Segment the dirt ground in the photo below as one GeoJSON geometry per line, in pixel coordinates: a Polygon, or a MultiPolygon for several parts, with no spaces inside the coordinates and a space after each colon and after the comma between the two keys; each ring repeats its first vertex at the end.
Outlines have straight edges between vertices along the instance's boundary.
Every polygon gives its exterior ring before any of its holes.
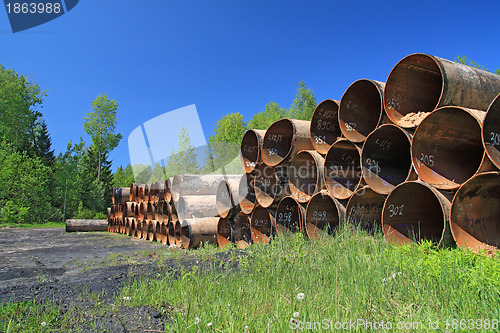
{"type": "MultiPolygon", "coordinates": [[[[189,269],[196,265],[202,268],[215,269],[219,267],[220,261],[229,262],[230,253],[219,253],[214,261],[198,260],[197,255],[179,255],[176,251],[158,243],[141,240],[123,235],[104,232],[80,233],[66,233],[63,228],[32,229],[0,228],[0,303],[37,300],[42,302],[52,300],[61,305],[61,315],[70,310],[76,313],[86,313],[82,320],[75,317],[74,328],[82,332],[94,332],[96,328],[100,331],[115,332],[143,332],[147,330],[162,330],[166,321],[170,320],[168,314],[169,309],[156,309],[147,307],[133,308],[123,308],[116,311],[98,311],[98,308],[110,308],[120,287],[134,279],[163,276],[168,272],[176,272],[182,267],[189,269]],[[92,294],[100,297],[85,297],[92,294]]],[[[237,268],[237,263],[228,267],[237,268]]]]}

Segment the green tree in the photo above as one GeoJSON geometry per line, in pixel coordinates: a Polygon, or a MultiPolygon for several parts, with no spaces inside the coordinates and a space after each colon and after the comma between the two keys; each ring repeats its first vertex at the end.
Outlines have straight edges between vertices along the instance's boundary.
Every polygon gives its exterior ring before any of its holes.
{"type": "Polygon", "coordinates": [[[304,82],[300,81],[298,85],[297,92],[292,104],[290,108],[290,117],[295,119],[306,120],[311,120],[313,114],[317,104],[314,93],[311,89],[307,88],[304,82]]]}
{"type": "Polygon", "coordinates": [[[115,133],[117,122],[116,112],[117,108],[117,103],[114,99],[109,99],[107,94],[103,95],[98,95],[96,99],[92,103],[93,112],[87,114],[84,118],[84,129],[87,134],[91,136],[92,141],[97,157],[97,181],[100,181],[101,173],[102,157],[112,151],[119,143],[122,138],[120,133],[115,133]]]}
{"type": "Polygon", "coordinates": [[[190,140],[189,134],[183,126],[179,134],[179,145],[177,153],[173,149],[166,163],[165,172],[167,177],[170,177],[176,174],[181,174],[198,173],[198,167],[197,156],[195,152],[195,148],[191,145],[190,140]]]}
{"type": "Polygon", "coordinates": [[[151,176],[148,182],[148,183],[152,183],[158,181],[163,181],[166,179],[165,175],[165,171],[163,167],[160,163],[155,163],[155,164],[152,171],[151,176]]]}
{"type": "Polygon", "coordinates": [[[35,131],[35,140],[34,145],[36,156],[40,157],[44,163],[44,164],[48,166],[52,166],[54,162],[55,158],[50,136],[48,132],[47,126],[44,120],[42,118],[37,124],[35,131]]]}
{"type": "MultiPolygon", "coordinates": [[[[459,54],[455,60],[457,62],[466,65],[476,68],[486,71],[490,72],[485,66],[478,64],[474,61],[470,59],[466,56],[461,56],[459,54]]],[[[500,69],[497,69],[495,73],[496,74],[500,75],[500,69]]]]}
{"type": "Polygon", "coordinates": [[[248,124],[248,128],[255,129],[267,130],[271,124],[283,118],[286,118],[290,116],[290,112],[285,108],[281,107],[275,102],[271,101],[265,106],[265,110],[257,113],[251,119],[248,124]]]}

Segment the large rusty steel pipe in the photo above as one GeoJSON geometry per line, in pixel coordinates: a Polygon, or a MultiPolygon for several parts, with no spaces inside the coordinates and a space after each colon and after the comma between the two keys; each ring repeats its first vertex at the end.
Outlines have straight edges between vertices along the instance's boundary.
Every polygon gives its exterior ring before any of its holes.
{"type": "Polygon", "coordinates": [[[243,168],[246,173],[250,173],[262,162],[261,153],[263,141],[266,131],[262,130],[249,129],[245,133],[242,139],[241,146],[240,145],[241,160],[243,168]]]}
{"type": "Polygon", "coordinates": [[[438,247],[443,245],[448,246],[453,242],[449,226],[449,217],[451,205],[450,200],[442,193],[430,185],[417,179],[416,181],[409,181],[399,185],[389,194],[385,201],[382,213],[382,226],[385,237],[388,242],[395,244],[406,244],[414,241],[429,240],[437,244],[438,247]]]}
{"type": "Polygon", "coordinates": [[[159,181],[157,182],[158,196],[158,201],[161,201],[165,200],[166,191],[167,187],[166,185],[166,181],[159,181]]]}
{"type": "Polygon", "coordinates": [[[176,205],[176,209],[179,220],[183,221],[184,220],[193,218],[210,217],[214,217],[218,216],[218,213],[216,205],[216,195],[192,195],[190,196],[184,196],[180,197],[176,205]]]}
{"type": "Polygon", "coordinates": [[[138,217],[141,220],[147,219],[147,203],[143,201],[139,204],[138,217]]]}
{"type": "Polygon", "coordinates": [[[182,226],[180,221],[178,221],[174,223],[174,228],[175,244],[178,248],[182,248],[182,226]]]}
{"type": "Polygon", "coordinates": [[[273,229],[275,221],[275,209],[267,209],[259,205],[257,205],[254,209],[251,216],[251,222],[250,229],[252,241],[255,243],[268,244],[273,233],[273,229]]]}
{"type": "Polygon", "coordinates": [[[149,224],[147,220],[142,220],[141,225],[141,229],[142,233],[140,234],[142,235],[141,239],[146,240],[148,240],[149,224]]]}
{"type": "Polygon", "coordinates": [[[126,202],[126,203],[122,205],[122,213],[124,217],[134,217],[135,215],[135,202],[126,202]]]}
{"type": "Polygon", "coordinates": [[[249,216],[243,212],[239,212],[234,218],[234,222],[232,231],[233,241],[237,246],[238,248],[242,249],[247,248],[250,244],[252,239],[251,232],[251,221],[249,216]]]}
{"type": "Polygon", "coordinates": [[[132,217],[128,217],[130,218],[127,218],[129,222],[129,231],[128,235],[132,237],[134,237],[136,234],[137,230],[136,223],[136,219],[132,217]]]}
{"type": "Polygon", "coordinates": [[[135,221],[135,230],[136,228],[135,238],[140,239],[142,239],[142,221],[136,218],[135,221]]]}
{"type": "Polygon", "coordinates": [[[385,87],[385,83],[367,79],[362,79],[356,81],[350,85],[343,95],[340,104],[338,115],[340,128],[343,135],[352,142],[358,143],[363,142],[370,133],[378,127],[385,115],[384,110],[384,106],[383,91],[385,87]]]}
{"type": "Polygon", "coordinates": [[[308,203],[306,209],[306,222],[305,227],[309,239],[314,240],[321,238],[327,235],[334,235],[345,215],[345,207],[327,191],[323,190],[312,197],[308,203]]]}
{"type": "Polygon", "coordinates": [[[412,161],[419,178],[439,189],[448,190],[456,189],[480,170],[491,169],[491,164],[486,156],[481,137],[481,125],[486,112],[458,107],[442,107],[432,112],[422,121],[413,135],[412,148],[412,161]]]}
{"type": "Polygon", "coordinates": [[[156,215],[157,219],[161,221],[162,222],[166,222],[170,219],[171,211],[171,207],[169,203],[166,201],[162,200],[157,203],[158,212],[156,215]]]}
{"type": "Polygon", "coordinates": [[[340,102],[335,100],[327,99],[318,104],[312,116],[310,126],[310,140],[315,150],[321,154],[326,154],[329,148],[342,134],[339,125],[338,115],[340,102]]]}
{"type": "Polygon", "coordinates": [[[166,179],[164,183],[165,185],[164,200],[168,202],[168,203],[172,203],[172,192],[173,177],[170,177],[166,179]]]}
{"type": "Polygon", "coordinates": [[[314,149],[311,142],[309,130],[311,121],[291,119],[281,119],[272,124],[265,133],[261,155],[262,154],[262,162],[269,166],[276,166],[280,164],[285,164],[290,161],[293,156],[298,152],[302,150],[310,150],[314,149]]]}
{"type": "Polygon", "coordinates": [[[145,201],[145,186],[148,184],[143,184],[145,185],[139,185],[137,188],[137,202],[141,203],[145,201]]]}
{"type": "Polygon", "coordinates": [[[110,223],[106,220],[92,220],[70,219],[65,220],[65,228],[66,232],[77,232],[100,231],[107,231],[110,223]]]}
{"type": "Polygon", "coordinates": [[[177,202],[181,196],[206,195],[216,195],[219,182],[223,179],[240,179],[241,175],[224,175],[220,174],[216,175],[187,175],[174,175],[172,183],[171,192],[173,201],[177,202]]]}
{"type": "Polygon", "coordinates": [[[416,178],[412,165],[411,156],[411,136],[403,129],[395,125],[389,124],[384,124],[371,133],[366,139],[362,149],[362,166],[363,178],[367,184],[376,192],[382,194],[388,194],[398,185],[408,180],[416,178]]]}
{"type": "Polygon", "coordinates": [[[228,246],[232,243],[233,235],[232,229],[231,222],[229,218],[226,218],[220,217],[218,222],[217,229],[217,242],[220,248],[222,249],[228,246]]]}
{"type": "Polygon", "coordinates": [[[364,186],[352,194],[346,206],[346,223],[348,223],[357,226],[363,230],[372,231],[376,228],[381,226],[381,221],[383,206],[386,198],[382,195],[374,191],[368,186],[364,186]]]}
{"type": "Polygon", "coordinates": [[[159,196],[159,186],[158,182],[154,182],[150,184],[149,201],[152,203],[156,203],[159,199],[158,194],[159,196]]]}
{"type": "Polygon", "coordinates": [[[196,249],[197,248],[204,243],[217,244],[217,228],[219,220],[219,217],[205,217],[203,218],[187,219],[182,222],[181,227],[181,247],[185,249],[190,248],[196,249]]]}
{"type": "Polygon", "coordinates": [[[163,222],[161,222],[160,225],[160,231],[161,237],[160,235],[160,240],[163,245],[168,245],[168,232],[167,223],[163,222]]]}
{"type": "Polygon", "coordinates": [[[151,196],[150,195],[151,184],[145,184],[144,187],[144,191],[143,200],[147,203],[151,202],[150,201],[151,196]]]}
{"type": "Polygon", "coordinates": [[[250,214],[254,208],[256,200],[254,188],[254,174],[247,173],[242,176],[239,185],[238,198],[241,211],[246,214],[250,214]]]}
{"type": "Polygon", "coordinates": [[[282,199],[279,204],[276,210],[276,215],[275,226],[277,235],[280,236],[292,234],[300,232],[305,229],[305,205],[300,203],[291,196],[289,196],[282,199]]]}
{"type": "Polygon", "coordinates": [[[500,169],[500,92],[489,106],[484,121],[482,125],[482,139],[484,147],[488,156],[491,161],[496,167],[500,169]]]}
{"type": "Polygon", "coordinates": [[[316,193],[325,188],[324,183],[323,171],[324,169],[324,159],[316,150],[307,150],[297,153],[292,159],[288,170],[289,178],[289,186],[291,195],[298,201],[301,203],[306,203],[316,193]]]}
{"type": "Polygon", "coordinates": [[[217,189],[216,200],[216,206],[219,216],[224,218],[229,217],[233,217],[240,209],[238,194],[239,186],[241,179],[236,179],[232,178],[228,180],[225,179],[221,180],[217,189]]]}
{"type": "Polygon", "coordinates": [[[155,220],[148,220],[147,223],[147,240],[151,241],[152,242],[155,240],[156,230],[157,221],[155,220]]]}
{"type": "Polygon", "coordinates": [[[329,148],[324,163],[324,182],[327,190],[336,198],[340,200],[348,199],[360,185],[362,181],[361,149],[353,143],[346,139],[340,139],[329,148]]]}
{"type": "Polygon", "coordinates": [[[397,125],[407,128],[415,127],[426,113],[443,106],[458,106],[481,110],[486,110],[491,102],[500,91],[500,76],[495,74],[455,62],[425,54],[411,54],[400,61],[392,70],[387,80],[384,92],[384,104],[387,115],[397,125]]]}
{"type": "Polygon", "coordinates": [[[168,244],[171,246],[177,246],[176,240],[175,227],[175,222],[169,221],[167,223],[167,232],[168,232],[167,236],[168,240],[168,244]]]}
{"type": "Polygon", "coordinates": [[[156,220],[156,204],[152,203],[153,202],[148,202],[146,206],[147,212],[147,219],[150,220],[156,220]]]}
{"type": "Polygon", "coordinates": [[[124,217],[123,220],[124,228],[124,232],[122,232],[126,235],[129,235],[130,227],[130,222],[127,217],[124,217]]]}
{"type": "Polygon", "coordinates": [[[124,205],[128,200],[129,202],[130,194],[130,188],[126,187],[113,187],[112,190],[112,204],[120,204],[124,205]]]}
{"type": "Polygon", "coordinates": [[[290,192],[288,176],[288,168],[282,167],[271,167],[262,162],[255,171],[254,182],[254,189],[256,200],[262,207],[267,208],[271,207],[275,208],[283,197],[290,195],[290,192]]]}
{"type": "Polygon", "coordinates": [[[500,172],[487,172],[476,175],[461,186],[455,195],[452,204],[450,222],[451,230],[456,243],[460,247],[467,247],[476,252],[483,250],[490,254],[494,251],[498,251],[500,247],[500,172]]]}

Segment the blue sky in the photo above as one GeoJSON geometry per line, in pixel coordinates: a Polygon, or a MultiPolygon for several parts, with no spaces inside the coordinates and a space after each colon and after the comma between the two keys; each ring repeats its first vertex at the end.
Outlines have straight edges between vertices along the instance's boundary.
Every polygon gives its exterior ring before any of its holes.
{"type": "MultiPolygon", "coordinates": [[[[282,1],[240,1],[82,0],[73,10],[49,23],[22,32],[12,34],[5,10],[0,9],[0,63],[28,76],[48,93],[42,109],[56,152],[64,151],[69,141],[77,142],[81,136],[90,143],[83,130],[83,116],[91,110],[91,101],[99,94],[106,93],[118,102],[118,130],[125,138],[111,154],[114,169],[129,162],[127,137],[138,126],[169,111],[195,104],[206,137],[210,134],[219,118],[230,112],[240,112],[248,120],[271,100],[288,108],[295,95],[297,84],[301,79],[313,90],[318,102],[327,98],[339,99],[350,84],[358,79],[367,78],[385,82],[393,66],[406,55],[417,52],[427,53],[452,60],[458,55],[465,55],[492,71],[500,68],[500,1],[282,1]]],[[[177,142],[177,134],[166,130],[162,140],[177,142]]]]}

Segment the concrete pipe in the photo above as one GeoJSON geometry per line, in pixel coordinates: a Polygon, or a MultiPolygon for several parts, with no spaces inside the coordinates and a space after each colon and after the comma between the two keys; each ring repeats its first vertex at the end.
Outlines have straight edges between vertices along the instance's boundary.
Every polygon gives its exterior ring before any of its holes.
{"type": "Polygon", "coordinates": [[[221,174],[215,175],[209,174],[211,175],[174,175],[172,183],[171,192],[173,201],[177,202],[181,196],[206,195],[216,195],[218,185],[222,179],[240,179],[241,175],[223,175],[221,174]]]}
{"type": "Polygon", "coordinates": [[[243,213],[247,214],[251,213],[255,206],[256,200],[254,188],[254,174],[243,174],[240,180],[238,196],[240,208],[243,213]]]}
{"type": "Polygon", "coordinates": [[[255,171],[254,182],[254,190],[257,203],[266,209],[270,207],[275,208],[283,197],[290,195],[290,191],[288,177],[288,168],[282,167],[271,167],[262,162],[255,171]]]}
{"type": "Polygon", "coordinates": [[[239,201],[238,196],[239,186],[241,179],[236,179],[232,178],[228,180],[222,179],[217,189],[216,200],[216,207],[219,215],[224,218],[229,217],[233,217],[240,209],[239,201]]]}
{"type": "Polygon", "coordinates": [[[353,143],[346,139],[340,139],[331,146],[326,156],[324,164],[324,182],[328,191],[336,198],[342,200],[350,198],[356,189],[358,189],[362,182],[361,149],[353,143]]]}
{"type": "Polygon", "coordinates": [[[181,223],[182,222],[178,221],[174,223],[174,227],[175,243],[178,248],[181,248],[182,246],[182,230],[181,223]]]}
{"type": "Polygon", "coordinates": [[[376,228],[381,226],[381,221],[383,206],[386,198],[382,195],[374,191],[368,186],[364,186],[353,193],[346,206],[346,223],[357,226],[362,229],[368,231],[372,231],[376,228]]]}
{"type": "Polygon", "coordinates": [[[489,254],[500,249],[500,172],[487,172],[476,175],[461,186],[455,195],[452,203],[450,223],[452,233],[456,243],[460,247],[467,247],[476,252],[480,250],[484,250],[489,254]]]}
{"type": "Polygon", "coordinates": [[[216,195],[192,195],[190,196],[181,196],[178,201],[176,205],[176,210],[180,221],[193,218],[210,217],[214,217],[218,216],[218,212],[216,204],[216,195]]]}
{"type": "Polygon", "coordinates": [[[249,216],[243,212],[239,212],[234,218],[234,222],[232,232],[233,240],[237,247],[241,249],[247,248],[250,244],[252,239],[251,230],[251,221],[249,216]]]}
{"type": "Polygon", "coordinates": [[[456,189],[476,173],[482,171],[490,170],[494,167],[486,156],[481,137],[481,126],[486,112],[458,107],[442,107],[429,114],[421,123],[413,135],[412,148],[412,161],[419,178],[439,189],[448,190],[456,189]]]}
{"type": "Polygon", "coordinates": [[[384,204],[382,215],[382,226],[385,237],[388,242],[395,244],[405,244],[414,241],[429,240],[435,243],[439,246],[443,245],[448,246],[453,242],[449,226],[449,217],[451,205],[450,200],[442,193],[430,185],[418,180],[403,183],[396,187],[388,196],[384,204]]]}
{"type": "Polygon", "coordinates": [[[381,126],[371,133],[366,139],[362,149],[362,166],[363,178],[367,184],[376,192],[382,194],[388,194],[398,185],[408,180],[416,179],[416,175],[413,170],[411,158],[411,136],[403,129],[397,126],[390,124],[386,124],[381,126]]]}
{"type": "Polygon", "coordinates": [[[259,205],[257,205],[254,209],[251,216],[251,223],[250,228],[252,241],[255,243],[268,244],[273,233],[273,229],[275,221],[275,209],[267,209],[259,205]]]}
{"type": "Polygon", "coordinates": [[[310,124],[310,140],[315,150],[321,154],[326,154],[329,148],[342,134],[339,125],[338,115],[340,102],[338,101],[327,99],[318,104],[312,116],[310,124]]]}
{"type": "Polygon", "coordinates": [[[222,249],[228,246],[232,243],[233,236],[231,222],[229,218],[226,218],[220,217],[218,222],[217,229],[217,242],[220,248],[222,249]]]}
{"type": "Polygon", "coordinates": [[[251,173],[262,161],[261,157],[261,153],[263,141],[266,131],[262,130],[249,129],[245,133],[242,139],[241,146],[240,145],[241,160],[243,168],[246,173],[251,173]]]}
{"type": "Polygon", "coordinates": [[[327,235],[333,235],[339,227],[340,222],[344,220],[345,212],[345,207],[327,191],[324,190],[313,196],[307,205],[306,210],[306,222],[305,227],[309,239],[314,240],[324,237],[327,235]]]}
{"type": "Polygon", "coordinates": [[[486,110],[500,90],[500,76],[495,74],[455,62],[425,54],[412,54],[401,60],[392,70],[387,80],[384,92],[384,104],[385,110],[390,120],[401,127],[408,128],[417,126],[426,113],[443,106],[458,106],[481,110],[486,110]]]}
{"type": "Polygon", "coordinates": [[[129,202],[130,194],[130,188],[126,187],[113,187],[112,190],[112,204],[120,204],[124,205],[128,200],[129,202]]]}
{"type": "Polygon", "coordinates": [[[488,108],[482,127],[482,140],[487,154],[489,158],[496,167],[500,169],[500,94],[499,93],[495,99],[492,102],[488,108]]]}
{"type": "Polygon", "coordinates": [[[324,170],[324,159],[316,150],[306,150],[298,153],[292,158],[288,172],[289,176],[289,186],[291,194],[298,202],[305,203],[311,199],[313,195],[322,190],[325,189],[323,172],[324,170]]]}
{"type": "Polygon", "coordinates": [[[305,229],[305,205],[300,203],[291,196],[289,196],[282,199],[279,204],[276,210],[276,217],[275,224],[276,232],[278,236],[288,235],[300,232],[305,229]]]}
{"type": "Polygon", "coordinates": [[[298,152],[302,150],[310,150],[314,149],[311,142],[309,130],[311,121],[291,119],[281,119],[271,125],[266,132],[264,139],[262,150],[262,162],[269,166],[276,166],[280,164],[285,164],[290,161],[293,156],[298,152]]]}
{"type": "Polygon", "coordinates": [[[167,233],[168,243],[169,245],[173,245],[177,246],[176,240],[175,227],[175,222],[169,221],[167,223],[167,229],[168,235],[167,233]]]}
{"type": "Polygon", "coordinates": [[[168,223],[162,222],[160,224],[160,240],[163,245],[169,245],[168,238],[169,240],[169,236],[167,224],[168,223]]]}
{"type": "Polygon", "coordinates": [[[343,95],[340,104],[338,116],[340,128],[343,135],[352,142],[360,143],[364,141],[368,135],[380,125],[385,115],[384,108],[384,104],[383,91],[385,87],[385,83],[377,81],[365,79],[361,79],[356,81],[350,85],[343,95]]]}
{"type": "Polygon", "coordinates": [[[182,222],[181,231],[181,245],[183,249],[191,248],[196,249],[204,243],[217,244],[217,228],[219,220],[219,217],[204,217],[202,218],[187,219],[182,222]]]}

